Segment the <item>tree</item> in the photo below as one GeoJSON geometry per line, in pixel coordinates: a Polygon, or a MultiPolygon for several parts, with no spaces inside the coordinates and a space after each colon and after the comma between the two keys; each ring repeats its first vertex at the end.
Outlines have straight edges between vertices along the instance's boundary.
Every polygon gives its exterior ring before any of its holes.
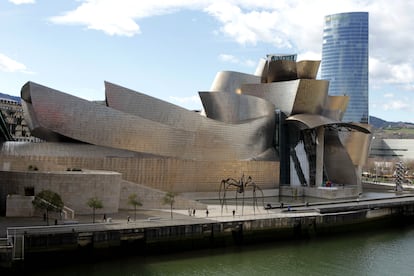
{"type": "Polygon", "coordinates": [[[128,204],[133,206],[134,208],[134,222],[136,219],[136,211],[137,207],[142,206],[142,204],[137,197],[138,196],[134,193],[132,194],[128,197],[128,204]]]}
{"type": "Polygon", "coordinates": [[[172,192],[167,192],[163,198],[163,204],[168,204],[170,205],[171,219],[173,218],[173,212],[172,212],[174,201],[175,203],[175,194],[172,192]]]}
{"type": "Polygon", "coordinates": [[[34,207],[45,211],[46,212],[46,216],[45,218],[47,222],[47,225],[49,225],[49,211],[60,212],[62,211],[64,205],[60,195],[50,190],[43,190],[37,194],[32,202],[32,203],[34,207]]]}
{"type": "Polygon", "coordinates": [[[101,200],[96,197],[93,197],[88,199],[87,204],[89,207],[93,209],[93,223],[95,223],[95,210],[103,208],[103,205],[101,200]]]}

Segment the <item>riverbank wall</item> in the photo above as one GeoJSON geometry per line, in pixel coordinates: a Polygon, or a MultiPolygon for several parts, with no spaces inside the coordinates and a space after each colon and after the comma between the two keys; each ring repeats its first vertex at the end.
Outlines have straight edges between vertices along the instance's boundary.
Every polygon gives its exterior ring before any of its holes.
{"type": "Polygon", "coordinates": [[[414,197],[410,196],[389,199],[357,201],[349,201],[321,204],[304,204],[293,206],[267,206],[265,213],[232,217],[181,218],[173,219],[154,217],[130,223],[116,223],[76,224],[30,227],[8,227],[7,232],[7,237],[0,242],[1,249],[0,258],[1,265],[11,267],[15,264],[34,260],[46,254],[64,257],[69,253],[77,255],[87,252],[89,257],[100,252],[131,252],[135,254],[147,254],[232,245],[239,245],[269,240],[300,238],[304,238],[354,230],[358,231],[367,225],[379,222],[392,223],[399,221],[409,223],[414,215],[414,197]]]}

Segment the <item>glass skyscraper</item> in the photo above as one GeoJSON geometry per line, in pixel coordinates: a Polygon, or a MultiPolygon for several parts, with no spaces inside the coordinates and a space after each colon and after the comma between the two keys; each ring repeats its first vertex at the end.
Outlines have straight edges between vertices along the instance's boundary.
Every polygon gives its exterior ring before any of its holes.
{"type": "Polygon", "coordinates": [[[325,16],[325,21],[324,25],[321,70],[321,78],[330,81],[329,90],[329,95],[346,95],[350,96],[349,104],[343,119],[346,122],[353,122],[368,123],[369,112],[368,93],[368,69],[369,37],[369,20],[367,12],[352,12],[329,15],[325,16]]]}

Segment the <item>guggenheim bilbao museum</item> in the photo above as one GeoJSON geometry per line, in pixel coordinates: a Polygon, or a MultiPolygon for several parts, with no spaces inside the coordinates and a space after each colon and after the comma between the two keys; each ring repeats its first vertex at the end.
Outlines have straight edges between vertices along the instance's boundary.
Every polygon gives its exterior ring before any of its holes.
{"type": "Polygon", "coordinates": [[[105,82],[105,102],[88,101],[33,82],[27,82],[20,90],[25,119],[33,135],[45,142],[37,143],[5,141],[0,144],[0,215],[24,213],[24,205],[29,210],[30,198],[45,188],[58,192],[67,206],[79,213],[87,213],[91,211],[86,204],[88,197],[99,197],[105,205],[101,212],[116,212],[121,208],[129,208],[127,202],[128,195],[136,193],[145,206],[162,205],[158,199],[167,191],[177,193],[177,205],[196,204],[196,198],[218,198],[221,180],[232,178],[244,186],[243,180],[247,176],[267,195],[304,195],[325,198],[353,197],[361,192],[360,170],[367,158],[371,137],[370,126],[341,120],[350,100],[348,96],[328,96],[329,81],[316,79],[320,61],[296,61],[295,56],[269,55],[261,60],[254,74],[225,71],[217,73],[210,90],[199,93],[203,106],[203,112],[195,112],[109,82],[105,82]]]}

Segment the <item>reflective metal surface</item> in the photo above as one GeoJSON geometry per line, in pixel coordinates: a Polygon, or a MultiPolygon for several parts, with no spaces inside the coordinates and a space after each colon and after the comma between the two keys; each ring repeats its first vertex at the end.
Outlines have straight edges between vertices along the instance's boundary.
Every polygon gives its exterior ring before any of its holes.
{"type": "Polygon", "coordinates": [[[306,114],[299,114],[288,117],[285,121],[295,123],[302,123],[296,125],[301,129],[311,129],[323,126],[335,128],[343,128],[352,129],[362,133],[369,134],[371,133],[369,128],[365,127],[365,125],[361,124],[357,124],[341,122],[340,121],[332,120],[329,118],[320,115],[306,114]]]}
{"type": "Polygon", "coordinates": [[[349,131],[347,132],[341,132],[339,136],[342,142],[350,156],[352,160],[354,165],[357,166],[362,167],[367,161],[371,143],[372,137],[373,136],[372,132],[367,132],[372,130],[372,126],[367,124],[356,124],[355,122],[354,126],[358,126],[367,130],[368,131],[362,132],[349,131]]]}
{"type": "MultiPolygon", "coordinates": [[[[176,115],[180,118],[165,119],[161,116],[152,120],[138,116],[139,114],[132,115],[112,108],[97,104],[30,82],[22,88],[22,98],[33,112],[29,113],[35,128],[33,133],[43,139],[55,141],[54,136],[44,135],[43,131],[35,131],[46,129],[50,133],[57,134],[75,140],[97,145],[129,150],[150,154],[186,159],[205,160],[240,160],[253,158],[268,150],[272,146],[274,127],[274,117],[263,117],[240,124],[226,124],[203,117],[194,112],[177,112],[168,115],[171,116],[176,115]],[[186,120],[194,125],[175,127],[174,123],[179,122],[187,116],[186,120]],[[165,125],[165,120],[170,123],[165,125]]],[[[125,98],[119,95],[121,103],[125,101],[132,105],[139,104],[144,98],[139,95],[135,96],[127,92],[125,98]]],[[[154,103],[153,108],[168,106],[168,104],[154,103]]],[[[151,99],[143,103],[150,105],[154,102],[151,99]]],[[[170,108],[179,110],[175,106],[170,108]]],[[[162,109],[157,112],[162,114],[162,109]]]]}
{"type": "Polygon", "coordinates": [[[301,113],[321,114],[325,105],[328,89],[329,81],[321,80],[297,79],[299,80],[286,81],[261,84],[246,84],[242,85],[241,90],[242,94],[259,97],[267,100],[274,104],[276,109],[280,110],[288,116],[301,113]]]}
{"type": "Polygon", "coordinates": [[[239,93],[242,84],[249,83],[261,83],[261,78],[262,77],[238,72],[228,71],[222,71],[217,73],[215,78],[211,86],[210,91],[214,92],[214,91],[234,93],[239,93]]]}
{"type": "Polygon", "coordinates": [[[115,84],[109,82],[105,82],[105,90],[106,102],[108,106],[114,109],[145,119],[173,127],[177,129],[192,131],[198,127],[205,119],[205,118],[194,112],[175,105],[150,96],[115,84]]]}
{"type": "Polygon", "coordinates": [[[303,60],[296,63],[297,71],[297,78],[300,79],[316,79],[316,78],[319,68],[321,61],[317,60],[313,61],[309,60],[303,60]]]}
{"type": "MultiPolygon", "coordinates": [[[[359,183],[358,168],[362,166],[368,153],[370,141],[370,130],[368,126],[341,121],[350,97],[328,95],[329,80],[315,80],[320,61],[263,60],[259,62],[255,75],[226,71],[218,72],[211,86],[211,91],[199,93],[206,116],[197,113],[115,84],[105,82],[106,106],[78,98],[32,82],[25,84],[21,91],[26,120],[35,136],[48,141],[55,141],[60,143],[44,143],[43,147],[59,153],[43,150],[50,162],[61,162],[65,164],[74,164],[94,169],[111,168],[122,173],[125,179],[159,189],[183,192],[215,191],[220,180],[230,177],[237,177],[243,173],[250,175],[264,187],[274,188],[279,183],[282,167],[285,180],[288,185],[321,186],[324,179],[343,185],[354,185],[359,183]],[[70,144],[60,142],[78,142],[70,144]]],[[[40,146],[2,147],[2,151],[16,159],[20,150],[29,154],[40,146]]]]}
{"type": "Polygon", "coordinates": [[[345,185],[356,185],[359,181],[360,176],[357,173],[356,167],[354,165],[347,151],[339,139],[338,134],[336,130],[328,130],[328,128],[325,132],[325,140],[324,161],[324,165],[325,169],[328,179],[334,183],[345,185]]]}
{"type": "Polygon", "coordinates": [[[293,80],[297,79],[297,76],[296,61],[284,60],[272,60],[267,63],[267,73],[266,71],[267,76],[266,81],[269,83],[273,82],[286,81],[293,80]]]}
{"type": "Polygon", "coordinates": [[[323,115],[332,119],[342,121],[344,114],[349,102],[349,96],[333,96],[329,95],[327,99],[326,107],[323,111],[323,115]]]}
{"type": "Polygon", "coordinates": [[[189,160],[170,158],[163,156],[155,156],[123,150],[86,144],[72,143],[56,143],[50,142],[36,143],[6,142],[0,145],[0,161],[10,163],[10,170],[26,172],[29,165],[36,165],[40,171],[55,170],[63,171],[67,168],[77,168],[97,170],[114,171],[122,173],[122,178],[125,180],[145,185],[145,186],[165,191],[184,192],[210,192],[214,194],[218,192],[219,184],[222,179],[239,175],[244,173],[249,175],[264,189],[273,189],[278,186],[279,174],[279,162],[238,160],[189,160]]]}
{"type": "Polygon", "coordinates": [[[243,121],[259,118],[265,116],[269,118],[269,119],[274,118],[274,105],[266,100],[251,96],[219,92],[212,93],[208,92],[198,92],[202,101],[206,116],[212,119],[228,123],[239,123],[243,121]]]}
{"type": "MultiPolygon", "coordinates": [[[[241,93],[266,99],[274,104],[276,109],[280,110],[287,118],[285,122],[292,126],[289,137],[290,157],[281,157],[283,162],[289,159],[293,162],[297,175],[301,175],[305,171],[307,175],[302,176],[309,181],[300,181],[301,185],[318,185],[322,183],[314,183],[315,175],[321,178],[321,170],[325,169],[327,180],[344,185],[358,185],[360,181],[357,169],[362,166],[366,159],[369,148],[370,129],[364,126],[341,121],[349,101],[349,97],[345,96],[328,97],[329,82],[324,80],[315,80],[319,69],[320,61],[279,61],[260,62],[255,74],[262,70],[262,80],[268,84],[252,84],[247,83],[241,86],[241,93]],[[315,147],[316,141],[322,141],[325,148],[324,152],[320,152],[320,147],[315,147]],[[342,130],[343,136],[344,143],[342,143],[337,132],[342,130]],[[344,168],[339,173],[335,173],[339,166],[344,168]],[[327,131],[315,131],[323,127],[327,131]],[[299,144],[303,145],[304,150],[300,150],[299,144]],[[291,131],[295,128],[300,131],[291,131]],[[324,137],[316,137],[320,134],[324,137]]],[[[291,181],[299,181],[294,172],[291,181]]]]}

